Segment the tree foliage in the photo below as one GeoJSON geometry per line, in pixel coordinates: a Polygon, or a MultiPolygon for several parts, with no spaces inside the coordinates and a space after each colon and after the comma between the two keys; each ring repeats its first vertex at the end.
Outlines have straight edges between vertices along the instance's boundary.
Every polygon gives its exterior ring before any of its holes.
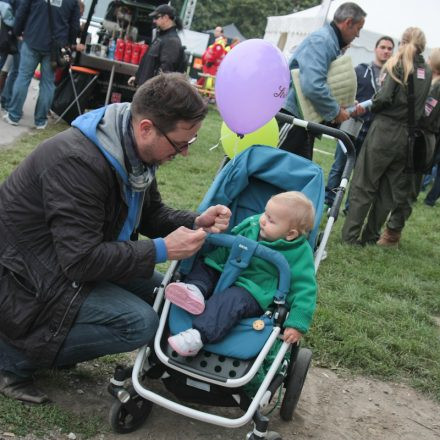
{"type": "MultiPolygon", "coordinates": [[[[268,16],[284,15],[299,11],[320,4],[320,0],[227,0],[223,1],[215,0],[199,0],[197,3],[191,29],[197,31],[204,31],[215,28],[216,26],[234,23],[246,38],[262,38],[266,27],[268,16]]],[[[179,11],[185,1],[182,0],[174,0],[173,4],[179,11]]]]}

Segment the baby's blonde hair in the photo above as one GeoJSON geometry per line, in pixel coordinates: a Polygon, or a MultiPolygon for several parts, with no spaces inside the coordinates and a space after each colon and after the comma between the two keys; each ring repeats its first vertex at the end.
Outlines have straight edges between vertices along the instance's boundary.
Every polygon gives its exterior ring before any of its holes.
{"type": "Polygon", "coordinates": [[[390,57],[383,67],[383,70],[387,72],[394,80],[400,84],[407,84],[408,76],[413,72],[414,66],[414,58],[416,54],[420,54],[424,51],[426,43],[425,35],[422,30],[416,27],[409,27],[404,32],[401,39],[401,43],[396,53],[390,57]],[[396,67],[401,63],[403,70],[403,82],[396,74],[396,67]]]}
{"type": "Polygon", "coordinates": [[[296,191],[290,191],[277,194],[272,196],[270,200],[282,203],[282,204],[288,208],[291,215],[291,227],[297,229],[299,234],[302,235],[307,233],[312,230],[314,225],[315,211],[313,204],[303,193],[296,191]]]}
{"type": "Polygon", "coordinates": [[[432,83],[434,83],[440,80],[440,48],[436,48],[432,50],[432,51],[429,58],[429,63],[433,72],[433,78],[432,83]]]}

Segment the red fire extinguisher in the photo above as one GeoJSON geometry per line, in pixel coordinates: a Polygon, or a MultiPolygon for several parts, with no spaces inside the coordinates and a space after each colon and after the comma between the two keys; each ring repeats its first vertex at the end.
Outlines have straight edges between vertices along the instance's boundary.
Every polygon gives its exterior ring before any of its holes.
{"type": "Polygon", "coordinates": [[[123,39],[119,38],[118,37],[116,44],[115,57],[114,55],[115,60],[119,61],[123,61],[124,57],[125,47],[125,42],[123,39]]]}
{"type": "Polygon", "coordinates": [[[132,55],[133,42],[128,40],[125,43],[125,48],[124,57],[123,61],[130,64],[132,55]]]}
{"type": "Polygon", "coordinates": [[[131,63],[134,64],[138,65],[140,61],[140,56],[142,45],[138,43],[134,43],[136,44],[133,44],[132,52],[131,63]]]}
{"type": "Polygon", "coordinates": [[[144,55],[148,50],[149,49],[149,45],[144,43],[144,44],[141,45],[141,50],[139,59],[142,60],[142,59],[144,55]]]}

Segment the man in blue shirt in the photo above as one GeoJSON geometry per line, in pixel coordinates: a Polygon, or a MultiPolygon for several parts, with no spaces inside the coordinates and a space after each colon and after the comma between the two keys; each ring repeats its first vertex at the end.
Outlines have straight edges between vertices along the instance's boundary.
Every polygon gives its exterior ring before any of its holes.
{"type": "MultiPolygon", "coordinates": [[[[301,87],[304,96],[309,99],[317,112],[323,116],[325,122],[333,122],[338,124],[349,118],[349,114],[333,97],[327,83],[327,76],[330,65],[358,35],[365,22],[366,12],[355,3],[348,2],[339,6],[334,15],[333,21],[308,36],[298,47],[293,54],[289,62],[290,70],[298,68],[301,87]]],[[[312,160],[314,137],[303,128],[285,124],[280,129],[280,148],[289,151],[312,160]]],[[[302,115],[299,109],[293,84],[291,83],[287,99],[283,109],[283,112],[302,119],[302,115]]]]}

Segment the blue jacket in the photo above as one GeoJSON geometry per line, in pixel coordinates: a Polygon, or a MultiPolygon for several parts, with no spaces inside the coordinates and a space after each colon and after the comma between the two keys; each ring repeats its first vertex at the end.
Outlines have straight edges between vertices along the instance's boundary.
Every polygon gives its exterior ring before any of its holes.
{"type": "MultiPolygon", "coordinates": [[[[326,121],[331,121],[339,114],[339,105],[332,96],[326,81],[328,70],[330,65],[341,53],[340,47],[337,36],[333,28],[328,23],[326,25],[309,35],[297,48],[289,61],[289,66],[290,70],[300,68],[300,81],[303,94],[311,101],[317,112],[323,116],[326,121]]],[[[297,117],[302,117],[297,105],[295,93],[292,82],[291,82],[288,95],[285,103],[284,108],[297,117]]]]}
{"type": "MultiPolygon", "coordinates": [[[[49,12],[46,0],[21,0],[16,13],[14,32],[18,37],[23,33],[24,40],[31,49],[42,52],[50,52],[51,44],[51,33],[49,21],[49,12]]],[[[52,22],[52,27],[53,39],[60,45],[64,46],[70,44],[74,44],[80,27],[80,13],[78,0],[51,0],[52,22]]]]}

